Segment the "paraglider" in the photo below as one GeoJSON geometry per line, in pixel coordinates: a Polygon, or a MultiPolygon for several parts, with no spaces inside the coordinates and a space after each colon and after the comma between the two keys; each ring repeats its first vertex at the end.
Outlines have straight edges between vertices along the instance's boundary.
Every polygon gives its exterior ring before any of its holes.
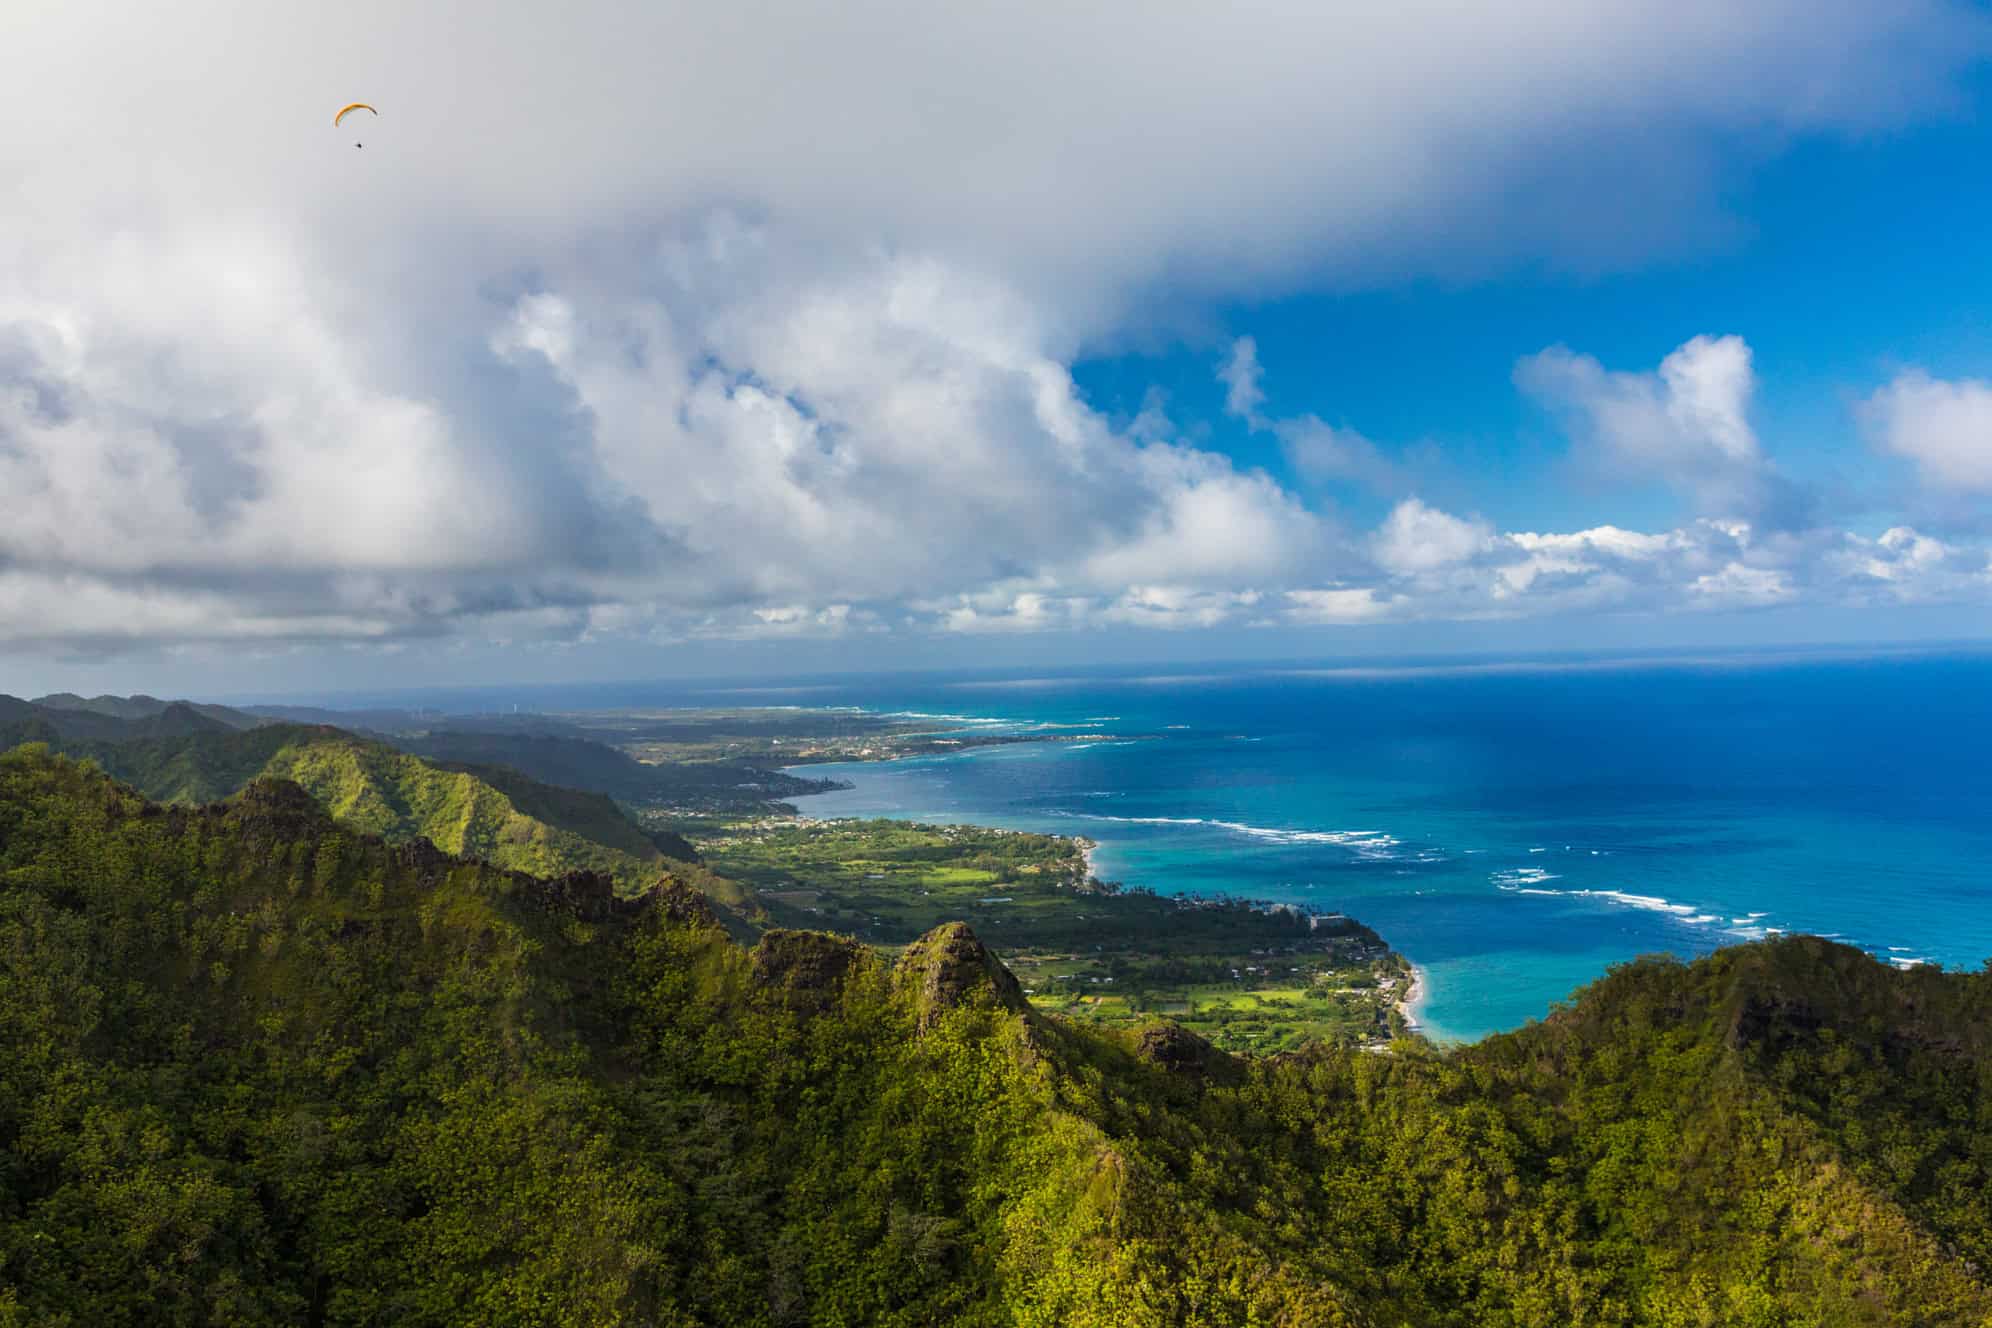
{"type": "MultiPolygon", "coordinates": [[[[335,116],[334,124],[337,128],[347,115],[358,110],[365,110],[377,118],[379,112],[369,104],[358,102],[353,102],[340,109],[335,116]]],[[[362,148],[363,144],[356,142],[356,148],[362,148]]]]}

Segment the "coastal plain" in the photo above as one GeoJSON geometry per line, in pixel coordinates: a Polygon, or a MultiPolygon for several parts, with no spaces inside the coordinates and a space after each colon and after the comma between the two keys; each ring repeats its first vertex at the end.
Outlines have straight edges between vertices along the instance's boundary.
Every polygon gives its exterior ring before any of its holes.
{"type": "Polygon", "coordinates": [[[1133,1026],[1165,1016],[1228,1050],[1262,1053],[1295,1049],[1312,1040],[1379,1046],[1408,1030],[1400,1005],[1409,990],[1411,968],[1372,931],[1347,917],[1229,899],[1181,899],[1102,882],[1091,873],[1085,840],[971,826],[783,817],[745,821],[695,840],[713,871],[749,886],[778,925],[833,930],[893,952],[945,921],[966,921],[1017,976],[1034,1007],[1090,1023],[1133,1026]]]}

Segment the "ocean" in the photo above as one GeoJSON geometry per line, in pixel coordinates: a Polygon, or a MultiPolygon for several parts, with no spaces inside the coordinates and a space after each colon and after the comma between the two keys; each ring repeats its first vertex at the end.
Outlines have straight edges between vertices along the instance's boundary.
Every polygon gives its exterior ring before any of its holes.
{"type": "Polygon", "coordinates": [[[1105,741],[980,748],[955,756],[805,769],[855,786],[798,802],[806,815],[958,820],[1092,837],[1101,876],[1167,893],[1232,894],[1349,913],[1377,930],[1425,973],[1420,1023],[1438,1039],[1468,1039],[1533,1020],[1615,963],[1658,951],[1685,956],[1784,931],[1840,938],[1892,963],[1978,967],[1992,957],[1992,659],[1980,656],[1824,660],[1738,659],[1263,671],[821,685],[793,702],[916,711],[982,721],[969,727],[1111,734],[1105,741]]]}
{"type": "Polygon", "coordinates": [[[538,705],[841,705],[934,715],[936,725],[1051,734],[1101,733],[1102,740],[981,748],[946,757],[797,768],[849,781],[851,789],[798,800],[804,814],[962,821],[1092,837],[1101,876],[1165,893],[1229,894],[1348,913],[1376,929],[1426,975],[1419,1019],[1432,1037],[1464,1040],[1534,1020],[1615,963],[1657,951],[1689,956],[1743,940],[1799,930],[1841,939],[1891,963],[1979,967],[1992,951],[1992,655],[1964,653],[1870,657],[1767,656],[1116,672],[1037,677],[912,676],[807,680],[790,685],[571,689],[538,705]]]}

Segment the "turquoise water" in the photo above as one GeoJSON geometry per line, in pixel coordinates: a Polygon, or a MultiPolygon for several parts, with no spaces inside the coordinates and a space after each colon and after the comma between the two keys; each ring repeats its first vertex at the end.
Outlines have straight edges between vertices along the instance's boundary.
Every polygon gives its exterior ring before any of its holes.
{"type": "Polygon", "coordinates": [[[793,683],[632,684],[379,696],[372,704],[443,704],[455,708],[613,709],[673,705],[836,705],[946,715],[935,725],[1111,735],[1108,741],[983,749],[941,759],[805,768],[851,780],[854,789],[799,801],[805,813],[969,821],[1093,837],[1102,875],[1165,892],[1225,893],[1346,911],[1373,926],[1425,971],[1427,1031],[1460,1038],[1523,1024],[1616,962],[1647,952],[1695,953],[1778,930],[1834,935],[1892,962],[1978,967],[1992,949],[1992,656],[1982,653],[1853,658],[1596,659],[1466,666],[1243,670],[1152,676],[1126,672],[1043,678],[942,675],[800,680],[793,683]]]}
{"type": "Polygon", "coordinates": [[[735,703],[842,704],[943,715],[936,725],[1110,735],[1106,741],[985,748],[943,758],[805,768],[853,782],[853,789],[801,800],[805,814],[955,820],[1090,836],[1101,875],[1168,893],[1225,893],[1346,911],[1373,926],[1425,971],[1424,1026],[1438,1037],[1471,1037],[1534,1019],[1614,962],[1658,950],[1686,955],[1784,930],[1840,937],[1889,961],[1977,967],[1992,954],[1992,661],[1978,655],[1873,660],[1622,663],[1463,669],[1281,670],[1213,675],[843,681],[728,694],[735,703]]]}

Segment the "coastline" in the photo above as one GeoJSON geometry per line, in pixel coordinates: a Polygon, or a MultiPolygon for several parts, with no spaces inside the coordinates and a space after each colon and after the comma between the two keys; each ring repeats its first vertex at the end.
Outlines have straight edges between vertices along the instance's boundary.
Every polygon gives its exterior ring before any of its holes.
{"type": "Polygon", "coordinates": [[[1409,1031],[1422,1036],[1426,1031],[1422,1015],[1429,998],[1430,989],[1425,970],[1414,962],[1410,962],[1411,978],[1408,986],[1395,1003],[1398,1012],[1405,1022],[1409,1031]]]}
{"type": "MultiPolygon", "coordinates": [[[[1097,869],[1101,843],[1090,836],[1067,831],[1021,830],[977,818],[973,812],[951,813],[940,819],[927,819],[900,812],[887,813],[884,818],[941,829],[956,823],[1004,833],[1032,833],[1069,842],[1078,848],[1083,867],[1076,883],[1082,888],[1118,889],[1120,885],[1102,880],[1097,869]]],[[[1388,939],[1373,932],[1387,949],[1403,958],[1411,971],[1407,986],[1392,999],[1389,1006],[1397,1012],[1410,1034],[1423,1036],[1426,1028],[1422,1015],[1430,994],[1430,985],[1424,969],[1395,949],[1388,939]]],[[[1241,895],[1223,895],[1231,902],[1260,912],[1289,911],[1317,921],[1323,919],[1344,920],[1365,926],[1342,910],[1322,911],[1307,905],[1257,899],[1241,895]]],[[[873,757],[871,763],[886,764],[906,756],[873,757]]],[[[795,818],[806,823],[820,823],[819,819],[797,812],[795,818]]],[[[781,767],[781,773],[790,774],[809,767],[781,767]]],[[[1177,897],[1200,901],[1203,896],[1189,895],[1177,897]]]]}

